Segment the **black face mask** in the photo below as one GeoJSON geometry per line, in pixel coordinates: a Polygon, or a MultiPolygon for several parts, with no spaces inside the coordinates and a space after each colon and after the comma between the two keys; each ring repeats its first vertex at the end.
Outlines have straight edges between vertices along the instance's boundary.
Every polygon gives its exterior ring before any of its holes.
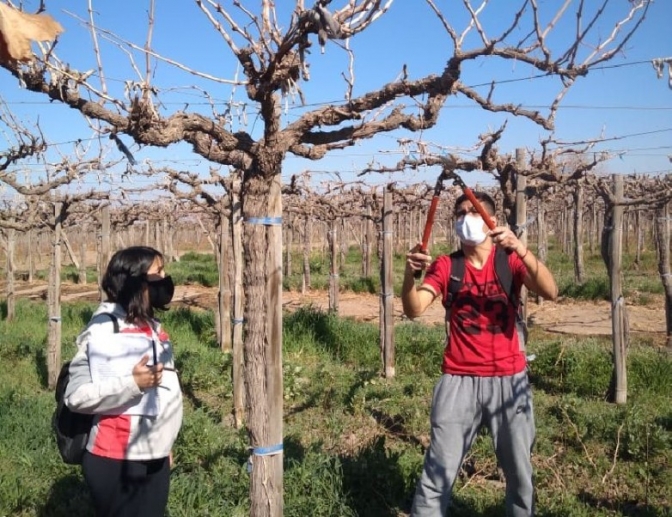
{"type": "Polygon", "coordinates": [[[148,281],[148,288],[149,300],[152,307],[158,309],[165,308],[171,302],[174,292],[175,287],[171,277],[167,276],[159,280],[153,281],[148,281]]]}

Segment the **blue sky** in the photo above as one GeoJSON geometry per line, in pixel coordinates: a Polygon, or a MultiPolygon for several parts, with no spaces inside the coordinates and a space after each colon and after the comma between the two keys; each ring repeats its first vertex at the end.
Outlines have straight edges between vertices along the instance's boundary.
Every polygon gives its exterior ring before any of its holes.
{"type": "MultiPolygon", "coordinates": [[[[556,138],[566,141],[606,138],[597,148],[619,156],[601,167],[604,172],[658,174],[672,170],[668,157],[672,152],[672,92],[665,77],[658,79],[650,62],[652,58],[672,57],[672,39],[668,28],[672,20],[672,1],[658,0],[652,4],[643,25],[618,56],[578,80],[563,101],[556,120],[556,138]]],[[[355,95],[361,95],[397,78],[406,63],[411,80],[442,71],[451,54],[451,43],[439,21],[423,0],[396,0],[389,11],[370,28],[350,41],[355,55],[355,95]]],[[[200,71],[225,79],[233,79],[237,67],[225,42],[192,1],[157,2],[152,46],[158,53],[200,71]]],[[[449,97],[436,127],[423,133],[422,139],[458,151],[472,147],[479,134],[498,129],[506,119],[508,126],[498,148],[506,154],[522,146],[534,152],[548,133],[528,120],[488,113],[463,96],[449,97]]],[[[461,80],[486,96],[490,81],[497,80],[496,101],[519,103],[528,108],[545,109],[558,93],[559,80],[536,77],[538,73],[518,63],[482,59],[464,64],[461,80]]],[[[345,181],[356,180],[355,173],[372,161],[389,165],[401,157],[396,139],[421,137],[406,131],[382,135],[313,162],[288,156],[283,169],[283,176],[312,169],[314,182],[331,180],[337,170],[345,181]]],[[[48,103],[44,97],[20,90],[15,79],[4,71],[0,75],[0,91],[14,113],[28,123],[38,120],[49,141],[61,143],[92,136],[92,132],[79,114],[57,103],[48,103]]],[[[203,92],[214,99],[219,110],[232,96],[243,105],[246,100],[243,88],[199,79],[163,62],[153,61],[152,82],[163,91],[161,111],[166,115],[189,104],[188,109],[212,114],[203,92]]],[[[89,19],[85,0],[48,0],[47,9],[66,29],[57,46],[58,57],[80,71],[96,69],[90,34],[78,18],[89,19]]],[[[301,85],[310,109],[343,100],[346,85],[341,75],[348,72],[348,53],[330,41],[323,55],[315,41],[310,58],[311,81],[301,85]]],[[[147,34],[147,1],[95,2],[97,25],[143,47],[147,34]]],[[[139,161],[149,160],[176,168],[207,171],[209,164],[181,144],[164,149],[137,148],[128,137],[122,136],[139,161]]],[[[122,93],[125,79],[139,80],[124,51],[100,36],[102,60],[111,93],[122,93]]],[[[491,35],[511,19],[513,2],[492,2],[481,19],[491,35]]],[[[628,0],[612,0],[603,23],[596,34],[605,39],[629,4],[628,0]]],[[[235,130],[245,130],[257,137],[261,128],[253,105],[245,105],[245,116],[233,122],[235,130]]],[[[552,49],[566,43],[573,32],[574,19],[570,12],[548,40],[552,49]]],[[[443,1],[448,20],[461,31],[465,23],[462,1],[443,1]]],[[[426,170],[394,177],[404,182],[433,181],[438,171],[426,170]]],[[[283,121],[292,122],[304,111],[297,99],[288,99],[283,121]]],[[[487,182],[487,176],[475,174],[465,177],[468,183],[487,182]]],[[[292,9],[278,7],[278,17],[286,22],[292,9]]],[[[137,68],[144,74],[145,59],[135,51],[137,68]]],[[[367,183],[381,183],[389,178],[376,176],[364,178],[367,183]]],[[[560,3],[540,0],[543,9],[560,3]]],[[[248,0],[244,4],[253,11],[259,3],[248,0]]],[[[331,9],[340,7],[345,1],[333,0],[331,9]]],[[[467,37],[464,48],[469,49],[474,41],[467,37]]],[[[25,3],[30,10],[38,4],[34,1],[25,3]]],[[[591,49],[586,44],[580,51],[583,55],[591,49]]],[[[285,0],[276,4],[291,6],[293,2],[285,0]]]]}

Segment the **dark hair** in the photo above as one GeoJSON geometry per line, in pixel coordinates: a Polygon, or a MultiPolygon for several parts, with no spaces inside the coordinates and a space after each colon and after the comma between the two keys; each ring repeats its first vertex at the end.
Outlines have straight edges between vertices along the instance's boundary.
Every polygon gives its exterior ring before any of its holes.
{"type": "Polygon", "coordinates": [[[157,258],[163,259],[163,255],[154,248],[142,246],[133,246],[117,251],[111,258],[102,281],[102,288],[108,297],[108,301],[120,304],[127,313],[126,321],[130,323],[141,321],[149,321],[154,315],[153,309],[145,292],[147,281],[147,273],[151,266],[157,258]]]}
{"type": "MultiPolygon", "coordinates": [[[[494,216],[496,213],[496,205],[494,199],[488,194],[484,192],[478,191],[473,191],[473,194],[476,199],[481,202],[481,203],[489,214],[494,216]]],[[[456,199],[454,207],[454,212],[456,212],[459,206],[465,201],[469,200],[466,194],[462,194],[456,199]]]]}

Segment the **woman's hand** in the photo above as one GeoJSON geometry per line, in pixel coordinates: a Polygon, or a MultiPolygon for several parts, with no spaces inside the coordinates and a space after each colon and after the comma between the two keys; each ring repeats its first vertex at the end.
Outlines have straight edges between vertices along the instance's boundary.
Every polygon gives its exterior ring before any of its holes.
{"type": "Polygon", "coordinates": [[[162,379],[163,363],[159,363],[153,366],[147,366],[149,359],[149,355],[145,354],[141,359],[133,368],[133,377],[138,387],[142,390],[159,386],[162,379]]]}

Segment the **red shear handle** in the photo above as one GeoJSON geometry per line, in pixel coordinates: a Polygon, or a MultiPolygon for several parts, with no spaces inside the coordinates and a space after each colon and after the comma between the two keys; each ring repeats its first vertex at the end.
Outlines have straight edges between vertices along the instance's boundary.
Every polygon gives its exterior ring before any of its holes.
{"type": "Polygon", "coordinates": [[[433,224],[437,207],[438,206],[439,196],[433,196],[428,213],[424,230],[422,238],[421,247],[421,252],[426,253],[428,249],[428,245],[431,234],[433,224]]]}
{"type": "Polygon", "coordinates": [[[475,196],[470,188],[464,186],[463,191],[466,196],[473,206],[481,216],[490,230],[495,230],[495,223],[492,221],[491,216],[487,212],[483,206],[475,196]]]}
{"type": "MultiPolygon", "coordinates": [[[[435,216],[436,211],[440,197],[439,195],[434,195],[432,198],[425,225],[422,238],[421,247],[419,251],[425,254],[429,253],[428,252],[428,245],[435,216]]],[[[419,279],[422,275],[422,270],[418,270],[414,272],[414,278],[419,279]]]]}

